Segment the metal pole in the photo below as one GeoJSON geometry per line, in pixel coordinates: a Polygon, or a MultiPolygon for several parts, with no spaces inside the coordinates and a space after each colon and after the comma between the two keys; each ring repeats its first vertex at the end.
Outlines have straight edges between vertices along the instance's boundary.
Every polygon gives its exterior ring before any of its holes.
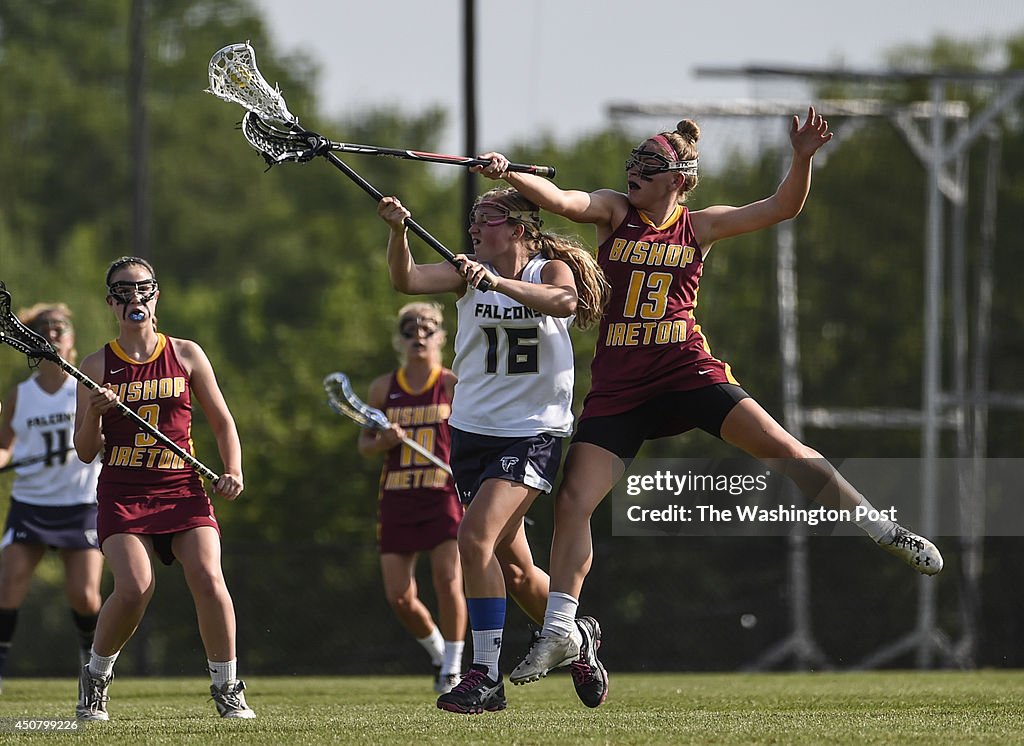
{"type": "MultiPolygon", "coordinates": [[[[471,157],[477,155],[476,88],[475,31],[475,0],[463,0],[463,85],[464,107],[464,152],[471,157]]],[[[462,216],[468,215],[476,196],[476,175],[466,170],[463,179],[462,216]]],[[[471,239],[466,231],[462,231],[463,239],[463,253],[472,253],[471,239]]]]}
{"type": "MultiPolygon", "coordinates": [[[[937,114],[931,118],[930,135],[931,153],[926,165],[927,175],[927,215],[925,253],[924,353],[922,376],[922,406],[923,416],[921,453],[922,485],[921,505],[922,511],[922,534],[934,537],[937,526],[935,503],[938,485],[937,462],[940,444],[941,366],[941,294],[943,281],[942,252],[942,237],[943,207],[939,184],[943,152],[944,118],[937,114]]],[[[935,584],[926,577],[918,579],[918,607],[917,630],[918,643],[916,661],[918,668],[930,668],[932,663],[932,641],[935,628],[935,584]]],[[[944,97],[944,81],[934,78],[930,83],[932,104],[938,112],[944,97]]]]}
{"type": "Polygon", "coordinates": [[[128,81],[128,93],[131,127],[131,148],[133,167],[131,203],[132,207],[132,253],[145,258],[152,258],[150,250],[147,116],[145,100],[145,24],[146,0],[133,0],[131,7],[129,41],[131,62],[128,81]]]}

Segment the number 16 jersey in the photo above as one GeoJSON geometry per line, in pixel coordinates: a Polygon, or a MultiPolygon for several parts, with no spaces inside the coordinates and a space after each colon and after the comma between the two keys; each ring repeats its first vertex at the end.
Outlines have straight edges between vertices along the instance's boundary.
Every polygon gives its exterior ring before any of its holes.
{"type": "MultiPolygon", "coordinates": [[[[463,431],[495,437],[524,437],[545,433],[564,437],[571,433],[573,418],[571,407],[574,381],[574,357],[568,329],[573,317],[557,318],[532,309],[499,292],[483,292],[468,286],[465,294],[457,301],[458,325],[455,343],[456,356],[452,368],[458,378],[449,425],[463,431]]],[[[541,284],[542,269],[548,260],[536,255],[528,263],[519,278],[524,282],[541,284]]]]}

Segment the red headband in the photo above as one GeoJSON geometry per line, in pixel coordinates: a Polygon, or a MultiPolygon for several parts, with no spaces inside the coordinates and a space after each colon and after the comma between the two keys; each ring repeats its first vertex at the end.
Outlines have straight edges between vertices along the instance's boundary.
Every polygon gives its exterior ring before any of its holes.
{"type": "Polygon", "coordinates": [[[672,161],[679,161],[680,158],[668,139],[662,134],[658,134],[649,139],[651,139],[661,145],[672,157],[672,161]]]}

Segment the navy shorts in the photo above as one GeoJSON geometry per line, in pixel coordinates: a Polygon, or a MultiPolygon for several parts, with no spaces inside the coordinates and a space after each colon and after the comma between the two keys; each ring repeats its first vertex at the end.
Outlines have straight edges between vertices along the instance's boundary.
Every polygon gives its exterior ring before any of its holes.
{"type": "Polygon", "coordinates": [[[717,437],[721,438],[721,426],[728,414],[739,401],[750,397],[739,385],[723,383],[697,389],[660,394],[631,410],[615,415],[590,417],[580,421],[572,441],[590,443],[612,452],[625,462],[630,461],[637,453],[645,440],[671,436],[699,428],[717,437]]]}
{"type": "Polygon", "coordinates": [[[14,543],[40,544],[56,549],[99,549],[96,527],[97,508],[95,504],[81,504],[65,506],[41,506],[17,501],[12,497],[3,535],[0,541],[0,549],[14,543]]]}
{"type": "Polygon", "coordinates": [[[551,492],[560,466],[562,451],[562,438],[546,433],[523,437],[495,437],[466,432],[450,426],[451,438],[450,461],[458,494],[463,504],[469,504],[485,480],[495,478],[519,483],[546,492],[551,492]]]}

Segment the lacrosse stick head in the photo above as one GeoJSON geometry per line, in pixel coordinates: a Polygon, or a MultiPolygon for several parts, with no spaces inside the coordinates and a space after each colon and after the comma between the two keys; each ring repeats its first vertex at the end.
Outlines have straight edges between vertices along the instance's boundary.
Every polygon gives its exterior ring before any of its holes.
{"type": "Polygon", "coordinates": [[[316,133],[308,131],[297,132],[281,130],[269,124],[251,110],[244,115],[241,126],[244,137],[251,146],[261,153],[269,166],[285,162],[307,162],[330,149],[330,142],[316,133]]]}
{"type": "Polygon", "coordinates": [[[209,93],[223,100],[238,104],[268,120],[275,121],[290,127],[297,124],[298,118],[289,111],[279,87],[270,85],[257,68],[255,53],[251,45],[246,42],[225,46],[213,55],[209,64],[209,93]]]}
{"type": "Polygon", "coordinates": [[[340,372],[334,372],[325,377],[323,384],[328,397],[328,403],[335,412],[349,417],[362,427],[378,430],[384,430],[389,428],[391,424],[383,412],[364,403],[354,392],[347,376],[340,372]]]}
{"type": "Polygon", "coordinates": [[[12,311],[12,297],[4,283],[0,280],[0,343],[7,344],[32,359],[37,361],[42,358],[54,361],[59,359],[58,353],[49,341],[23,324],[12,311]]]}

